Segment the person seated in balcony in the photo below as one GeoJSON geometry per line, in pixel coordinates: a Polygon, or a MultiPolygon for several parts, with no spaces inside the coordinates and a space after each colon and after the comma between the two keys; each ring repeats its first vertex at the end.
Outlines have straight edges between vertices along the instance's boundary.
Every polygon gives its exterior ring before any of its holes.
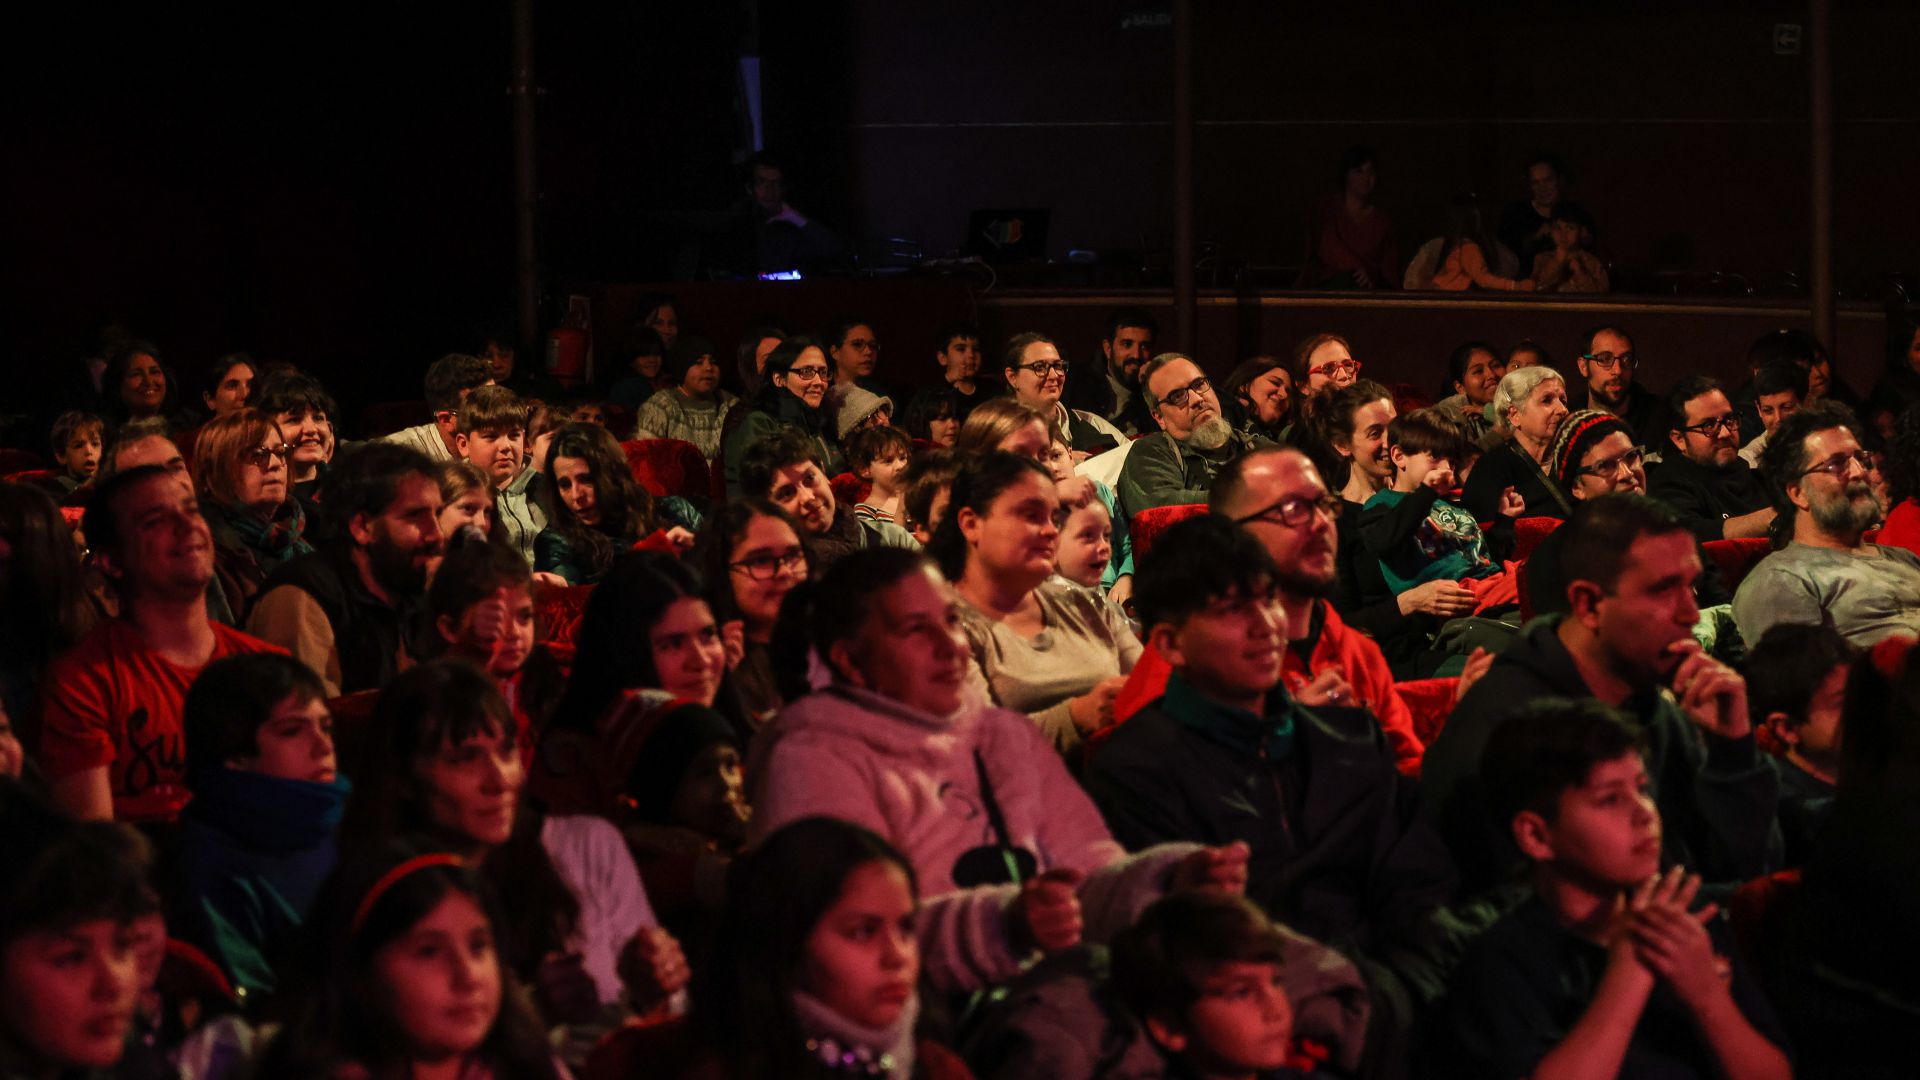
{"type": "Polygon", "coordinates": [[[1475,288],[1491,291],[1533,291],[1534,283],[1530,277],[1518,276],[1518,263],[1507,269],[1513,254],[1493,240],[1480,207],[1472,197],[1454,200],[1448,209],[1446,231],[1439,240],[1427,288],[1446,291],[1465,291],[1475,288]]]}
{"type": "Polygon", "coordinates": [[[1397,289],[1402,284],[1398,242],[1393,219],[1373,202],[1378,179],[1378,164],[1372,148],[1354,145],[1343,154],[1339,168],[1339,190],[1317,200],[1310,212],[1307,229],[1309,248],[1299,283],[1303,288],[1354,289],[1397,289]]]}
{"type": "Polygon", "coordinates": [[[1528,265],[1532,265],[1536,256],[1555,247],[1552,222],[1558,217],[1579,227],[1581,245],[1591,248],[1596,236],[1595,221],[1582,205],[1562,197],[1570,175],[1565,167],[1551,154],[1536,153],[1526,166],[1529,198],[1509,204],[1503,209],[1498,234],[1499,241],[1528,265]]]}
{"type": "Polygon", "coordinates": [[[1555,209],[1549,227],[1551,246],[1535,254],[1530,268],[1536,291],[1547,292],[1599,294],[1610,292],[1610,278],[1605,264],[1582,244],[1584,230],[1564,206],[1555,209]]]}

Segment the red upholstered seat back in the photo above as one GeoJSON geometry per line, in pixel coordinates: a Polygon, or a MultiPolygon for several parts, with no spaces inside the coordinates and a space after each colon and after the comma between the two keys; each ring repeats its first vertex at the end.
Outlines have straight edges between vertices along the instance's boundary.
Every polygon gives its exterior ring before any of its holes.
{"type": "Polygon", "coordinates": [[[1740,539],[1706,541],[1703,545],[1706,554],[1720,570],[1726,587],[1730,590],[1735,589],[1749,572],[1772,551],[1771,542],[1765,538],[1744,538],[1740,539]]]}
{"type": "Polygon", "coordinates": [[[365,767],[372,751],[372,719],[378,690],[363,690],[336,698],[328,702],[328,708],[333,718],[333,737],[338,771],[351,779],[366,775],[365,767]]]}
{"type": "Polygon", "coordinates": [[[1788,939],[1801,881],[1801,869],[1795,868],[1750,881],[1738,888],[1726,905],[1735,944],[1750,967],[1764,973],[1781,954],[1788,939]]]}
{"type": "Polygon", "coordinates": [[[0,478],[8,482],[40,486],[55,479],[57,473],[51,469],[27,469],[0,476],[0,478]]]}
{"type": "Polygon", "coordinates": [[[0,475],[42,468],[44,464],[43,459],[38,455],[29,451],[18,449],[6,448],[0,450],[0,475]]]}
{"type": "Polygon", "coordinates": [[[636,481],[655,497],[676,496],[695,498],[709,498],[712,491],[712,479],[707,461],[695,445],[681,440],[667,439],[628,440],[621,444],[636,481]]]}
{"type": "Polygon", "coordinates": [[[1407,705],[1413,717],[1415,732],[1422,743],[1430,745],[1439,734],[1453,709],[1460,679],[1456,676],[1395,682],[1395,690],[1407,705]]]}
{"type": "Polygon", "coordinates": [[[830,482],[837,505],[850,508],[857,504],[865,501],[871,489],[871,484],[850,472],[844,472],[833,477],[830,482]]]}
{"type": "Polygon", "coordinates": [[[1524,562],[1547,536],[1564,522],[1559,518],[1537,516],[1517,518],[1514,523],[1515,531],[1515,550],[1511,558],[1515,561],[1524,562]]]}
{"type": "Polygon", "coordinates": [[[1162,533],[1179,521],[1207,513],[1206,504],[1182,504],[1147,509],[1135,514],[1128,523],[1136,562],[1145,556],[1162,533]]]}

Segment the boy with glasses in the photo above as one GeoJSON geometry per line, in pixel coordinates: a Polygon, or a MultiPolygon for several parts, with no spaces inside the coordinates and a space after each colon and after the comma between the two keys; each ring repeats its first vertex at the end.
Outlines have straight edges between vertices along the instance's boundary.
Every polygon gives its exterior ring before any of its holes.
{"type": "Polygon", "coordinates": [[[1717,380],[1697,375],[1682,379],[1668,394],[1664,404],[1666,440],[1660,465],[1649,473],[1649,494],[1675,509],[1700,541],[1766,536],[1776,513],[1763,481],[1739,458],[1740,428],[1734,408],[1717,380]]]}
{"type": "Polygon", "coordinates": [[[1140,381],[1144,399],[1160,430],[1132,443],[1116,487],[1126,517],[1130,518],[1151,507],[1204,503],[1215,475],[1230,461],[1264,441],[1235,430],[1223,414],[1212,383],[1190,357],[1177,353],[1162,353],[1142,367],[1140,381]]]}
{"type": "Polygon", "coordinates": [[[1734,614],[1744,640],[1756,643],[1771,626],[1790,622],[1832,626],[1856,647],[1867,647],[1895,633],[1920,634],[1920,558],[1905,550],[1866,542],[1863,535],[1883,517],[1867,476],[1872,463],[1853,432],[1857,422],[1843,405],[1826,403],[1794,413],[1779,425],[1762,460],[1769,479],[1792,509],[1791,543],[1763,559],[1742,582],[1734,597],[1734,614]]]}

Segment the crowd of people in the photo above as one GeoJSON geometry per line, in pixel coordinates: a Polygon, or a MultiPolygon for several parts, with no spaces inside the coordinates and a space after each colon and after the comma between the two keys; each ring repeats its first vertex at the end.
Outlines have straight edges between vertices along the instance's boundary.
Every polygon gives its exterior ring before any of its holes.
{"type": "MultiPolygon", "coordinates": [[[[113,336],[49,417],[40,459],[0,480],[0,1075],[27,1077],[1279,1077],[1869,1077],[1906,1075],[1902,1022],[1920,1010],[1914,965],[1920,789],[1920,327],[1905,334],[1871,395],[1854,395],[1818,340],[1784,329],[1753,342],[1743,386],[1688,373],[1651,389],[1628,327],[1596,327],[1556,361],[1538,341],[1460,343],[1426,387],[1381,385],[1334,331],[1233,368],[1163,348],[1149,312],[1115,310],[1093,349],[1024,331],[997,345],[961,323],[931,333],[915,371],[885,363],[871,322],[847,318],[815,337],[755,326],[724,359],[656,297],[605,386],[526,368],[498,334],[427,368],[420,424],[345,436],[336,402],[312,372],[229,354],[185,385],[152,342],[113,336]]],[[[1431,275],[1510,288],[1592,274],[1568,238],[1593,224],[1540,172],[1529,212],[1502,221],[1535,275],[1503,280],[1478,243],[1440,247],[1431,275]]],[[[1403,272],[1367,207],[1374,162],[1355,154],[1318,256],[1358,285],[1393,285],[1403,272]]]]}

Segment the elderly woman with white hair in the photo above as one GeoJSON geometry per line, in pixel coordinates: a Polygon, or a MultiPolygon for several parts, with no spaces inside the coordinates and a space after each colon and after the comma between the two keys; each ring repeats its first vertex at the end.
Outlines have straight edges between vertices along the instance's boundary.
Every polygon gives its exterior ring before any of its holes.
{"type": "Polygon", "coordinates": [[[1510,432],[1509,438],[1488,450],[1474,467],[1465,486],[1462,503],[1479,521],[1492,521],[1500,511],[1503,493],[1511,488],[1525,500],[1524,516],[1570,517],[1573,509],[1570,499],[1549,477],[1549,456],[1556,432],[1569,412],[1564,378],[1551,367],[1536,366],[1512,370],[1502,378],[1491,401],[1496,415],[1510,432]]]}

